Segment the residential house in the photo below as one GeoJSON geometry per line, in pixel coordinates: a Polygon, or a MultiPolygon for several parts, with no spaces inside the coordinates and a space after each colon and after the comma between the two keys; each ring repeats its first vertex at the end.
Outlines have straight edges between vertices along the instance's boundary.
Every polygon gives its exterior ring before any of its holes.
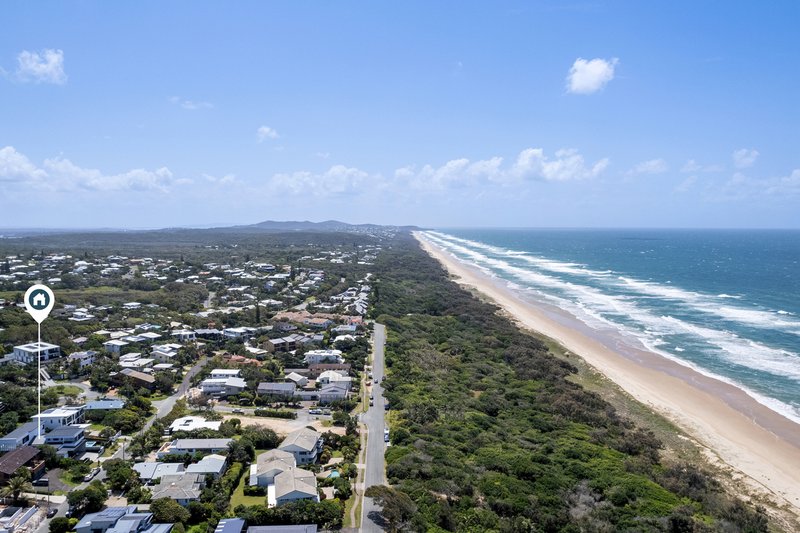
{"type": "Polygon", "coordinates": [[[321,329],[326,329],[334,323],[330,320],[325,318],[308,318],[303,321],[304,324],[314,328],[321,329]]]}
{"type": "Polygon", "coordinates": [[[157,480],[169,475],[179,475],[186,471],[185,467],[183,463],[142,462],[134,464],[132,468],[139,474],[139,478],[143,484],[150,484],[157,480]]]}
{"type": "Polygon", "coordinates": [[[40,450],[32,446],[24,446],[8,452],[0,458],[0,483],[4,483],[14,476],[18,469],[25,468],[29,471],[30,479],[35,480],[41,477],[45,470],[45,462],[40,456],[40,450]]]}
{"type": "Polygon", "coordinates": [[[313,364],[309,365],[308,372],[308,377],[311,379],[315,379],[325,371],[330,370],[343,371],[349,373],[351,366],[349,363],[321,363],[319,364],[313,364]]]}
{"type": "Polygon", "coordinates": [[[98,352],[91,350],[86,351],[82,351],[73,353],[68,356],[68,362],[78,361],[79,369],[82,370],[94,363],[97,353],[98,352]]]}
{"type": "Polygon", "coordinates": [[[313,472],[297,467],[295,456],[292,452],[279,449],[275,449],[259,455],[255,464],[251,465],[249,478],[248,482],[250,486],[259,486],[267,488],[267,501],[269,506],[278,506],[298,500],[304,500],[319,501],[317,489],[316,477],[313,472]]]}
{"type": "Polygon", "coordinates": [[[259,486],[266,487],[274,483],[274,479],[277,474],[296,466],[295,456],[290,452],[278,449],[274,449],[267,452],[259,454],[256,461],[250,467],[250,471],[248,484],[251,486],[259,486]]]}
{"type": "Polygon", "coordinates": [[[113,373],[109,376],[118,384],[121,385],[128,383],[136,387],[143,387],[152,390],[155,388],[155,377],[129,368],[124,368],[117,373],[113,373]]]}
{"type": "Polygon", "coordinates": [[[197,453],[206,454],[212,454],[227,451],[228,446],[233,439],[227,438],[215,438],[213,439],[177,439],[171,442],[165,444],[157,451],[157,457],[162,457],[166,455],[172,455],[193,454],[197,453]]]}
{"type": "Polygon", "coordinates": [[[230,339],[238,339],[245,340],[251,338],[257,334],[257,328],[247,327],[235,327],[233,328],[225,328],[223,331],[223,336],[230,339]]]}
{"type": "Polygon", "coordinates": [[[125,408],[125,401],[118,399],[98,399],[98,400],[87,402],[85,406],[87,413],[91,411],[102,411],[106,412],[125,408]]]}
{"type": "Polygon", "coordinates": [[[57,454],[62,457],[72,457],[84,452],[86,447],[85,433],[84,428],[76,426],[67,426],[54,429],[45,435],[44,439],[46,444],[53,446],[57,448],[57,454]]]}
{"type": "Polygon", "coordinates": [[[170,533],[173,524],[152,524],[153,514],[148,512],[137,512],[137,505],[122,507],[109,507],[99,512],[86,514],[74,527],[76,533],[170,533]]]}
{"type": "Polygon", "coordinates": [[[188,432],[200,429],[209,429],[217,431],[220,429],[221,421],[208,421],[204,418],[196,416],[184,416],[173,421],[168,430],[170,434],[179,431],[184,431],[188,432]]]}
{"type": "Polygon", "coordinates": [[[32,422],[27,422],[18,427],[7,434],[0,439],[0,451],[3,452],[14,450],[33,442],[38,435],[38,423],[34,421],[32,422]]]}
{"type": "Polygon", "coordinates": [[[297,464],[308,464],[316,462],[319,455],[322,451],[324,441],[320,433],[308,428],[301,428],[289,434],[281,443],[277,448],[293,454],[297,464]]]}
{"type": "Polygon", "coordinates": [[[103,343],[104,348],[111,353],[119,354],[124,347],[129,345],[129,343],[125,341],[113,339],[103,343]]]}
{"type": "Polygon", "coordinates": [[[348,391],[342,383],[332,383],[323,387],[318,391],[319,399],[319,403],[328,404],[337,401],[346,400],[348,391]]]}
{"type": "Polygon", "coordinates": [[[289,372],[285,377],[285,381],[294,383],[297,387],[301,388],[305,387],[308,383],[308,378],[296,372],[289,372]]]}
{"type": "Polygon", "coordinates": [[[246,524],[245,520],[238,518],[226,518],[219,521],[215,529],[214,533],[242,533],[243,530],[246,524]]]}
{"type": "Polygon", "coordinates": [[[340,384],[348,391],[352,388],[352,378],[342,371],[331,370],[327,370],[318,375],[317,381],[325,385],[330,384],[340,384]]]}
{"type": "Polygon", "coordinates": [[[329,349],[319,349],[315,350],[310,350],[304,353],[304,362],[309,365],[324,363],[343,363],[344,361],[341,350],[329,349]]]}
{"type": "Polygon", "coordinates": [[[228,377],[226,378],[207,378],[200,383],[200,387],[204,394],[215,396],[228,397],[226,396],[239,394],[248,388],[245,380],[239,377],[228,377]]]}
{"type": "Polygon", "coordinates": [[[79,424],[84,422],[84,417],[85,405],[67,406],[54,408],[50,408],[42,412],[41,415],[38,414],[31,416],[34,421],[41,419],[41,424],[43,428],[52,429],[57,429],[63,427],[79,424]]]}
{"type": "Polygon", "coordinates": [[[184,473],[175,475],[167,475],[162,477],[159,484],[151,488],[152,500],[156,500],[162,498],[168,498],[174,500],[181,505],[186,506],[193,501],[199,501],[202,491],[205,486],[205,476],[200,474],[190,474],[184,473]]]}
{"type": "Polygon", "coordinates": [[[217,479],[224,473],[227,467],[227,458],[224,456],[216,454],[205,455],[198,463],[190,464],[186,467],[186,473],[189,475],[196,474],[205,476],[209,475],[217,479]]]}
{"type": "Polygon", "coordinates": [[[171,332],[171,336],[176,338],[179,342],[183,343],[190,342],[196,340],[196,335],[193,330],[183,329],[178,330],[174,330],[171,332]]]}
{"type": "Polygon", "coordinates": [[[210,378],[215,379],[222,379],[232,377],[240,377],[241,373],[241,369],[213,369],[210,374],[210,378]]]}
{"type": "MultiPolygon", "coordinates": [[[[312,472],[298,467],[294,467],[275,476],[275,506],[280,506],[289,503],[302,500],[306,500],[318,502],[319,498],[316,482],[316,475],[312,472]]],[[[268,504],[271,503],[268,496],[268,504]]]]}
{"type": "Polygon", "coordinates": [[[41,356],[41,361],[44,362],[61,357],[61,351],[60,346],[44,342],[34,342],[29,344],[14,346],[12,355],[12,359],[24,364],[36,363],[39,355],[41,356]]]}
{"type": "Polygon", "coordinates": [[[267,396],[279,400],[289,401],[295,394],[296,385],[292,382],[276,383],[278,382],[263,382],[258,385],[257,392],[258,396],[267,396]]]}

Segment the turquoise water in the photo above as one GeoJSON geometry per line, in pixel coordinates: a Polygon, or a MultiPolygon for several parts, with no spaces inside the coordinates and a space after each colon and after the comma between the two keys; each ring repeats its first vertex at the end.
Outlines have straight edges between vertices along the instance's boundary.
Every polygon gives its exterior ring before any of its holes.
{"type": "Polygon", "coordinates": [[[460,259],[473,264],[530,297],[560,307],[595,329],[610,328],[637,339],[650,349],[742,388],[763,404],[800,423],[800,231],[736,230],[611,230],[449,229],[424,232],[428,238],[460,259]]]}

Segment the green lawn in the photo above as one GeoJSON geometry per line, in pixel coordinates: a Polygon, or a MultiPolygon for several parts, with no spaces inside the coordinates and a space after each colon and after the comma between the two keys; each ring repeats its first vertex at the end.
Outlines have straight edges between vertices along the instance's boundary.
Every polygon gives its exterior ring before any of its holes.
{"type": "Polygon", "coordinates": [[[231,509],[232,509],[239,505],[243,505],[248,506],[266,504],[266,496],[244,496],[244,487],[248,480],[249,475],[246,471],[242,476],[239,484],[231,497],[231,509]]]}
{"type": "Polygon", "coordinates": [[[68,384],[59,384],[51,388],[62,395],[67,396],[77,396],[83,393],[83,389],[77,386],[68,384]]]}

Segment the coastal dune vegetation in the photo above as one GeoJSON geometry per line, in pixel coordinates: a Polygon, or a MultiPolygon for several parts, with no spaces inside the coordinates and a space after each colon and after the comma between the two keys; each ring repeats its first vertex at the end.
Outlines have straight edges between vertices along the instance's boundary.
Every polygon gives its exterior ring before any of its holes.
{"type": "Polygon", "coordinates": [[[553,355],[542,341],[497,314],[497,307],[479,300],[449,280],[441,265],[423,251],[409,234],[400,234],[378,260],[373,316],[388,327],[386,395],[391,406],[390,421],[393,442],[386,452],[387,476],[391,488],[372,491],[384,505],[384,516],[389,528],[429,531],[631,531],[766,532],[771,527],[765,510],[726,493],[720,484],[703,466],[674,458],[667,460],[658,438],[648,429],[634,425],[601,397],[568,379],[577,368],[553,355]]]}

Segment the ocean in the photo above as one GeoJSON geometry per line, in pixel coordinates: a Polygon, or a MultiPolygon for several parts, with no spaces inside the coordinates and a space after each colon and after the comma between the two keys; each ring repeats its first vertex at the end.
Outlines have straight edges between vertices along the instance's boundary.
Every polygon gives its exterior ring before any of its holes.
{"type": "Polygon", "coordinates": [[[597,332],[610,330],[655,352],[741,388],[760,403],[800,424],[800,230],[628,230],[528,229],[443,229],[423,232],[430,240],[461,260],[475,266],[529,298],[561,308],[597,332]]]}

